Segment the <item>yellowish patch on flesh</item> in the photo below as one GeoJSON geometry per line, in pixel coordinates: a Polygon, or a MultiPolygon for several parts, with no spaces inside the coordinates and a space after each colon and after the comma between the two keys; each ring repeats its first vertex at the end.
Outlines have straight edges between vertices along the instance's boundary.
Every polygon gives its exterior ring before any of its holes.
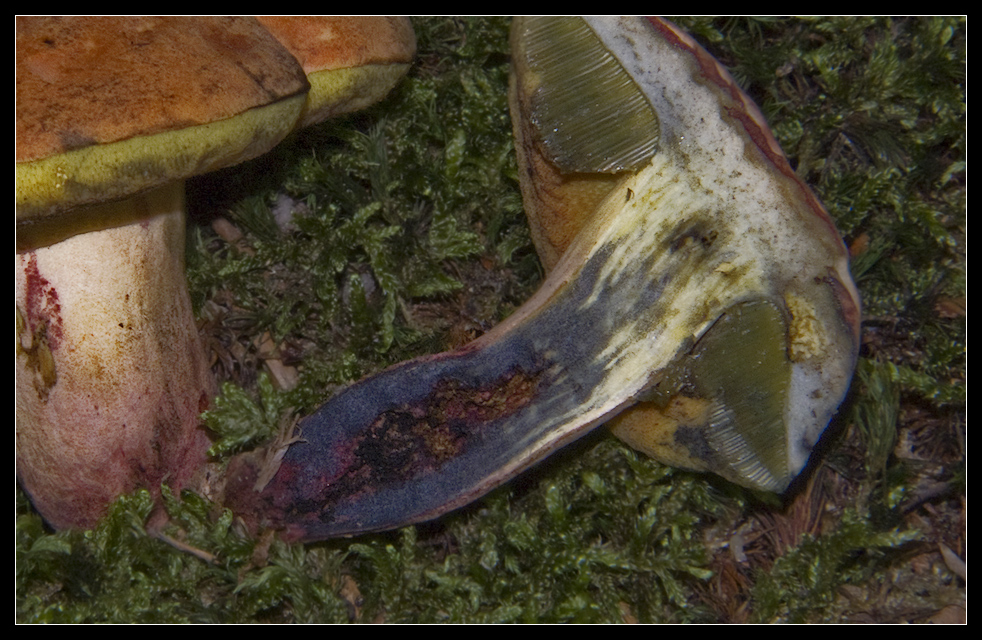
{"type": "Polygon", "coordinates": [[[799,362],[810,358],[822,356],[828,349],[823,329],[812,302],[804,297],[789,292],[785,297],[787,308],[791,315],[791,320],[789,328],[789,355],[792,361],[799,362]]]}

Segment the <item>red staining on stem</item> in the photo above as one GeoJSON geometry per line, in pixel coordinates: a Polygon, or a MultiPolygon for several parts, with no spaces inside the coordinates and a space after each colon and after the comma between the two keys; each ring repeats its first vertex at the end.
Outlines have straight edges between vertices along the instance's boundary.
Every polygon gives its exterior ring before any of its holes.
{"type": "Polygon", "coordinates": [[[24,298],[25,302],[24,317],[27,329],[34,336],[43,335],[52,350],[57,349],[63,337],[60,302],[57,291],[46,278],[41,275],[37,266],[37,260],[34,251],[20,257],[21,261],[25,259],[29,262],[24,270],[25,278],[25,289],[24,298]]]}

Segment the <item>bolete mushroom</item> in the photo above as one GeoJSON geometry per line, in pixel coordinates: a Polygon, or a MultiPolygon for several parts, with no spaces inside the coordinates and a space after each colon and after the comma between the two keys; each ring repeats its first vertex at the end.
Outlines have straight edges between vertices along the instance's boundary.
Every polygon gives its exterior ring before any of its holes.
{"type": "Polygon", "coordinates": [[[258,20],[297,58],[307,75],[311,87],[298,127],[305,127],[342,114],[360,110],[376,102],[390,92],[409,69],[415,54],[415,35],[409,18],[382,16],[257,16],[258,20]]]}
{"type": "Polygon", "coordinates": [[[40,513],[55,527],[91,527],[114,497],[138,487],[183,486],[202,465],[208,441],[197,420],[215,390],[192,315],[184,274],[183,179],[252,158],[274,146],[293,128],[304,105],[309,83],[295,58],[253,18],[20,17],[16,22],[16,348],[17,475],[40,513]]]}
{"type": "Polygon", "coordinates": [[[859,300],[848,272],[847,252],[829,216],[812,192],[795,176],[756,107],[715,60],[692,39],[665,21],[636,18],[523,18],[513,21],[513,116],[527,182],[526,204],[536,207],[533,189],[558,199],[539,208],[546,215],[558,214],[557,222],[538,222],[546,235],[565,226],[569,206],[581,213],[567,239],[555,242],[557,260],[540,290],[505,322],[461,349],[400,364],[349,386],[299,425],[301,438],[289,447],[275,476],[242,507],[293,539],[311,540],[385,529],[430,519],[469,502],[565,444],[645,399],[677,421],[669,436],[671,449],[745,485],[780,493],[800,471],[848,388],[858,349],[859,300]]]}

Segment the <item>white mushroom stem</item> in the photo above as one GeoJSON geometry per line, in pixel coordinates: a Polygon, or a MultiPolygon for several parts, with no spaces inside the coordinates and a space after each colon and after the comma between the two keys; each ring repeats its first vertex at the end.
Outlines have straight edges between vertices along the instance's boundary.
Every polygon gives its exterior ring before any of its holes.
{"type": "Polygon", "coordinates": [[[215,389],[192,316],[184,268],[183,183],[178,182],[107,206],[106,215],[127,208],[136,222],[110,229],[77,235],[55,244],[15,255],[16,287],[17,461],[20,478],[39,510],[55,527],[89,527],[114,497],[137,487],[184,486],[203,462],[208,440],[197,421],[215,389]]]}

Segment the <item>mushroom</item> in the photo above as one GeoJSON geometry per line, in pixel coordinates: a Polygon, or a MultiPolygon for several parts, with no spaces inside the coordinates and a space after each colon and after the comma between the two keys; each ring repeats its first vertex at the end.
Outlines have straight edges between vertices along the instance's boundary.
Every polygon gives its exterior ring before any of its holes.
{"type": "Polygon", "coordinates": [[[408,71],[415,54],[415,35],[409,18],[380,16],[257,16],[258,20],[297,58],[307,75],[311,88],[298,127],[305,127],[342,114],[360,110],[376,102],[388,93],[408,71]]]}
{"type": "MultiPolygon", "coordinates": [[[[829,216],[812,192],[795,176],[757,108],[710,55],[669,22],[637,18],[526,18],[513,21],[512,113],[525,177],[525,197],[540,238],[554,244],[555,262],[540,290],[512,316],[479,339],[454,351],[405,362],[353,384],[299,424],[300,437],[285,452],[273,479],[235,506],[254,519],[281,528],[288,539],[313,540],[391,528],[431,519],[473,500],[560,447],[644,400],[676,422],[654,438],[690,466],[700,466],[755,488],[781,493],[801,470],[848,388],[858,349],[859,300],[848,272],[848,254],[829,216]]],[[[256,472],[244,467],[235,482],[252,483],[256,472]]]]}
{"type": "Polygon", "coordinates": [[[274,146],[292,129],[304,105],[308,84],[299,63],[253,18],[18,17],[16,23],[16,218],[17,222],[15,342],[17,475],[41,515],[55,527],[90,527],[114,497],[139,487],[159,490],[160,482],[185,487],[202,465],[209,442],[197,419],[215,391],[200,343],[184,279],[183,179],[252,158],[274,146]]]}

